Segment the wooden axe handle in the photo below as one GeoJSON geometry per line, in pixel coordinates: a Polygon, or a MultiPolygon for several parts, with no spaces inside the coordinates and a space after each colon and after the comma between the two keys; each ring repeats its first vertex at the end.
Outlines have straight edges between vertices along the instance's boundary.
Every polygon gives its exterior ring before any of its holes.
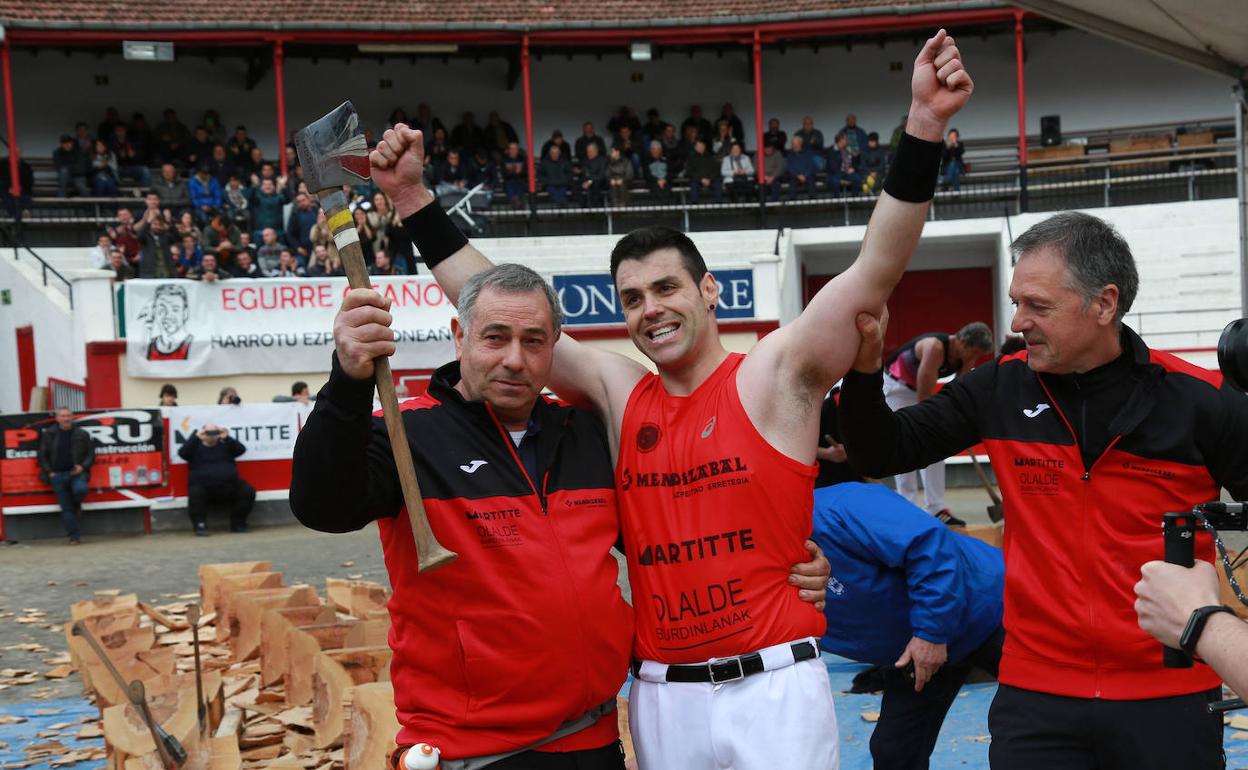
{"type": "Polygon", "coordinates": [[[996,491],[992,487],[982,467],[975,456],[973,449],[967,454],[970,458],[973,466],[987,492],[995,505],[1001,505],[1002,499],[996,491]]]}
{"type": "MultiPolygon", "coordinates": [[[[457,558],[457,554],[443,547],[437,540],[429,525],[417,479],[388,358],[380,357],[374,360],[376,384],[417,551],[419,572],[423,572],[448,565],[457,558]]],[[[329,248],[336,249],[352,288],[372,288],[372,282],[365,265],[358,235],[344,196],[340,190],[327,190],[319,194],[333,238],[329,248]]]]}

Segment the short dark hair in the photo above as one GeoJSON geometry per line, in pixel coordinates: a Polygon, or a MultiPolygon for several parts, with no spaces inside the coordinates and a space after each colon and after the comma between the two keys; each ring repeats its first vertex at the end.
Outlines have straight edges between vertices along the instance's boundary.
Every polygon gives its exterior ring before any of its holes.
{"type": "Polygon", "coordinates": [[[667,248],[675,248],[679,253],[685,268],[695,282],[700,282],[708,270],[704,260],[693,241],[684,233],[673,228],[662,226],[652,226],[637,229],[624,236],[616,245],[612,251],[610,261],[610,272],[614,282],[620,264],[627,260],[642,260],[656,251],[667,248]]]}
{"type": "Polygon", "coordinates": [[[1119,293],[1116,320],[1120,322],[1131,307],[1138,292],[1139,280],[1135,263],[1128,244],[1112,225],[1094,216],[1074,211],[1057,214],[1034,225],[1016,239],[1009,248],[1016,261],[1045,246],[1056,248],[1066,261],[1069,280],[1068,286],[1083,297],[1085,309],[1096,295],[1110,284],[1116,285],[1119,293]]]}
{"type": "Polygon", "coordinates": [[[873,131],[868,133],[867,138],[869,142],[873,140],[879,142],[879,136],[878,132],[873,131]]]}
{"type": "Polygon", "coordinates": [[[308,383],[301,381],[296,381],[291,386],[291,395],[295,396],[309,388],[308,383]]]}
{"type": "Polygon", "coordinates": [[[165,383],[160,389],[159,396],[162,397],[166,395],[170,395],[177,399],[178,395],[178,392],[175,386],[170,383],[165,383]]]}

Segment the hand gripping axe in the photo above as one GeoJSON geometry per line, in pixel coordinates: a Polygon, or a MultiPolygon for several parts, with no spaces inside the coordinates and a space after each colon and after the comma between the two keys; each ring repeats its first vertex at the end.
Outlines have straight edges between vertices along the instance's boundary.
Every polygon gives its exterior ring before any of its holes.
{"type": "MultiPolygon", "coordinates": [[[[367,143],[359,127],[357,114],[351,102],[347,100],[331,112],[296,133],[295,142],[306,185],[318,195],[342,263],[352,288],[371,288],[372,282],[367,272],[357,233],[343,188],[370,179],[370,169],[367,143]]],[[[417,551],[419,571],[423,572],[450,564],[458,557],[439,543],[431,529],[424,509],[388,359],[374,359],[376,384],[410,522],[417,551]]]]}

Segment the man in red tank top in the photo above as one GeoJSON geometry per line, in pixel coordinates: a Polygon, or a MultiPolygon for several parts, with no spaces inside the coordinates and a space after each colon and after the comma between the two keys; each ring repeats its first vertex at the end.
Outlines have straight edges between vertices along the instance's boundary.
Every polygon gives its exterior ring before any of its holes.
{"type": "MultiPolygon", "coordinates": [[[[828,388],[852,366],[860,342],[854,321],[860,311],[879,314],[917,245],[936,183],[943,134],[950,118],[966,103],[973,87],[953,40],[943,30],[927,41],[916,59],[907,127],[855,263],[816,294],[800,317],[761,340],[748,355],[729,353],[720,340],[716,321],[719,287],[690,239],[668,228],[645,228],[623,238],[612,253],[611,266],[631,340],[658,368],[657,376],[632,359],[560,336],[549,385],[561,397],[596,410],[607,425],[633,591],[637,635],[629,720],[641,770],[717,767],[818,770],[839,765],[835,721],[827,675],[814,643],[824,627],[821,614],[783,589],[789,565],[802,556],[802,543],[812,530],[812,495],[821,403],[828,388]]],[[[490,263],[466,241],[438,206],[414,185],[393,195],[408,231],[448,295],[490,263]]],[[[404,127],[388,131],[373,158],[374,168],[423,162],[419,134],[404,127]]]]}

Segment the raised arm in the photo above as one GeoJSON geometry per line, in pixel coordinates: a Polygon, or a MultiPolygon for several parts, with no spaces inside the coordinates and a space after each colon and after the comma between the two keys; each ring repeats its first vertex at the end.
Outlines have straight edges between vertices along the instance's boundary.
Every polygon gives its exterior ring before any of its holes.
{"type": "Polygon", "coordinates": [[[919,239],[935,187],[944,130],[949,119],[966,103],[974,87],[952,38],[942,30],[926,42],[916,59],[912,81],[912,100],[905,132],[884,188],[871,217],[858,257],[850,268],[821,288],[798,318],[762,340],[741,367],[739,387],[745,407],[764,436],[781,451],[803,460],[813,456],[819,398],[850,368],[859,345],[854,320],[861,311],[878,315],[906,268],[919,239]]]}
{"type": "MultiPolygon", "coordinates": [[[[467,240],[437,203],[435,197],[423,183],[424,155],[422,133],[403,124],[386,131],[370,157],[373,180],[390,198],[409,235],[451,302],[457,305],[461,289],[471,276],[492,266],[491,262],[467,240]]],[[[613,447],[624,403],[633,386],[646,370],[639,363],[620,355],[579,343],[567,335],[561,335],[556,345],[554,364],[549,385],[561,398],[595,409],[607,421],[613,447]]]]}

